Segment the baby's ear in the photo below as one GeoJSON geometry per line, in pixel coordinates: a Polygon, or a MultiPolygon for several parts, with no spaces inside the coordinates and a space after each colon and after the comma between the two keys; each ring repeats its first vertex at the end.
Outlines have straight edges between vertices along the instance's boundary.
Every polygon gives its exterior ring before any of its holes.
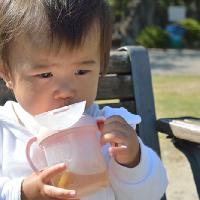
{"type": "Polygon", "coordinates": [[[0,78],[1,78],[5,81],[6,85],[9,89],[12,89],[12,82],[10,74],[7,70],[6,71],[1,62],[0,63],[0,78]]]}

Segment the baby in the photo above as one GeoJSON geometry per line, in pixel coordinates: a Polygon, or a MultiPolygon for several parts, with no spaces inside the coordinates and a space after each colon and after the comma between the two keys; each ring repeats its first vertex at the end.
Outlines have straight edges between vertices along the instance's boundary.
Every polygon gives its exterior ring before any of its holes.
{"type": "MultiPolygon", "coordinates": [[[[0,74],[8,86],[13,92],[18,103],[9,100],[0,110],[0,200],[9,200],[78,199],[76,191],[56,187],[51,184],[51,179],[59,173],[63,172],[67,167],[62,163],[45,169],[37,173],[33,173],[27,162],[25,154],[25,146],[30,137],[37,135],[37,130],[32,120],[32,116],[71,104],[86,100],[86,112],[93,117],[101,116],[105,117],[105,109],[101,110],[94,102],[96,96],[99,78],[105,71],[108,61],[111,42],[111,20],[109,6],[105,0],[12,0],[8,1],[0,1],[0,74]]],[[[88,200],[159,200],[163,195],[167,185],[167,180],[164,168],[158,156],[149,148],[145,146],[137,136],[134,129],[129,125],[123,117],[118,115],[115,109],[109,108],[110,116],[106,118],[105,123],[100,127],[101,133],[100,140],[108,166],[110,186],[109,186],[83,199],[88,200]]]]}

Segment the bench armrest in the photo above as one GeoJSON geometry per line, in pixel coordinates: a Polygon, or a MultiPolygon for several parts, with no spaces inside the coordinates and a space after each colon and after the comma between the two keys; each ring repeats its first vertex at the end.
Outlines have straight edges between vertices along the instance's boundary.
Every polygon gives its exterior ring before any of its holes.
{"type": "Polygon", "coordinates": [[[200,143],[200,118],[190,117],[181,117],[177,118],[164,118],[158,119],[156,123],[157,131],[167,134],[170,137],[174,137],[180,139],[186,140],[191,142],[200,143]]]}
{"type": "Polygon", "coordinates": [[[179,118],[164,118],[158,119],[156,123],[157,129],[157,131],[167,134],[169,137],[173,138],[173,143],[175,147],[185,154],[190,164],[192,171],[197,191],[200,199],[200,175],[199,171],[200,167],[200,144],[199,146],[200,140],[200,118],[190,117],[181,117],[179,118]]]}

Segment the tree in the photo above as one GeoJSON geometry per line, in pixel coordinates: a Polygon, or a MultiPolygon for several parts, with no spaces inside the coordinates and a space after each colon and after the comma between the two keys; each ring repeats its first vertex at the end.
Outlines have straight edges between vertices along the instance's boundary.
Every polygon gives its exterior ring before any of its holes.
{"type": "Polygon", "coordinates": [[[109,2],[113,10],[115,18],[117,18],[117,20],[122,19],[124,16],[124,12],[127,8],[128,4],[129,3],[133,0],[109,0],[109,2]]]}
{"type": "Polygon", "coordinates": [[[114,27],[114,31],[118,33],[118,35],[121,35],[122,40],[122,44],[130,44],[134,42],[136,37],[141,30],[145,27],[151,25],[153,25],[155,21],[155,12],[157,0],[110,0],[112,6],[114,10],[115,19],[116,19],[114,27]]]}

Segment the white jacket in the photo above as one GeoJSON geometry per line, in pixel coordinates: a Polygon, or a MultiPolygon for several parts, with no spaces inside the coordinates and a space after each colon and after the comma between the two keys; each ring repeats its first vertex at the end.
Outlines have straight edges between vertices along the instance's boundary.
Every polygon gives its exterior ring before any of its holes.
{"type": "MultiPolygon", "coordinates": [[[[9,101],[3,106],[0,106],[0,200],[21,200],[21,183],[24,178],[32,173],[32,171],[26,159],[25,150],[26,143],[32,135],[37,134],[37,128],[34,123],[33,117],[28,113],[17,103],[9,101]]],[[[108,154],[108,145],[105,145],[102,150],[108,165],[109,177],[111,186],[105,188],[92,195],[81,199],[82,200],[159,200],[163,195],[167,186],[167,179],[165,170],[161,161],[155,152],[143,144],[141,140],[139,139],[141,151],[141,159],[139,164],[134,168],[127,168],[120,165],[110,158],[108,154]]],[[[121,110],[108,107],[106,107],[102,110],[94,103],[87,111],[87,113],[94,117],[101,116],[108,117],[105,115],[112,115],[112,113],[116,115],[121,110]]],[[[130,112],[123,110],[123,115],[130,115],[130,112]]],[[[126,116],[124,116],[125,120],[126,116]]]]}

